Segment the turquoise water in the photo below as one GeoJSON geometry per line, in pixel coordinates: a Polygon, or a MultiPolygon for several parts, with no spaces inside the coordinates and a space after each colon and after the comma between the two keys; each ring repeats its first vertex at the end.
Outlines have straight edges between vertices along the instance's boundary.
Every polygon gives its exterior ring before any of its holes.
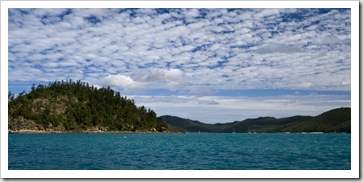
{"type": "Polygon", "coordinates": [[[79,170],[167,170],[171,169],[180,170],[268,170],[283,170],[287,169],[298,170],[351,170],[351,163],[350,134],[241,134],[237,133],[213,134],[201,133],[203,134],[10,134],[8,148],[8,170],[70,170],[74,169],[79,170]]]}

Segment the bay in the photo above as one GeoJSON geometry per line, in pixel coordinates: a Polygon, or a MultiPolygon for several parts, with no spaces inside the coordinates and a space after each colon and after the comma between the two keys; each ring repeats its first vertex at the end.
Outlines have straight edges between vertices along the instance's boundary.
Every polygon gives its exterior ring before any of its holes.
{"type": "Polygon", "coordinates": [[[208,133],[166,134],[161,134],[9,134],[8,153],[8,170],[15,170],[351,170],[351,134],[307,134],[259,133],[255,134],[239,133],[208,133]]]}

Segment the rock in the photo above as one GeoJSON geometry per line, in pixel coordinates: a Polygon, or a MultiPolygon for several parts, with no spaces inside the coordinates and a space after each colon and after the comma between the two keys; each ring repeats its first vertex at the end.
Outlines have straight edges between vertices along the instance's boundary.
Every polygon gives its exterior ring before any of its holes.
{"type": "Polygon", "coordinates": [[[45,130],[43,126],[40,125],[36,128],[39,130],[45,130]]]}
{"type": "Polygon", "coordinates": [[[108,131],[108,127],[99,127],[99,130],[104,131],[108,131]]]}
{"type": "Polygon", "coordinates": [[[65,131],[65,129],[63,125],[61,124],[59,124],[56,128],[55,126],[55,130],[58,131],[65,131]]]}
{"type": "Polygon", "coordinates": [[[161,127],[159,130],[159,132],[166,132],[166,128],[165,127],[161,127]]]}

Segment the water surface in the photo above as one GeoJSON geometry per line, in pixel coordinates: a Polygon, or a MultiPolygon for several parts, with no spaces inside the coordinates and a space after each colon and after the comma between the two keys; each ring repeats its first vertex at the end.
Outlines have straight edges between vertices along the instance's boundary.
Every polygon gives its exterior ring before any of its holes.
{"type": "Polygon", "coordinates": [[[261,134],[203,133],[199,134],[194,134],[9,134],[8,152],[9,160],[8,166],[9,170],[17,170],[21,169],[28,170],[108,170],[168,170],[172,169],[179,170],[281,170],[289,169],[296,170],[351,170],[351,134],[261,134]]]}

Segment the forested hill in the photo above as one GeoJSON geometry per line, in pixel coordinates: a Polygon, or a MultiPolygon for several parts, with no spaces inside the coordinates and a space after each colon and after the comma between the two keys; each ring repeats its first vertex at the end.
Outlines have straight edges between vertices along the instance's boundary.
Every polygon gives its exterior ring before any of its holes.
{"type": "Polygon", "coordinates": [[[40,84],[37,86],[33,85],[29,93],[22,92],[16,97],[9,92],[8,128],[10,131],[29,130],[67,132],[72,131],[76,132],[89,131],[121,131],[162,132],[168,130],[168,126],[159,118],[153,110],[148,109],[143,106],[139,107],[135,105],[133,100],[129,99],[125,96],[121,96],[120,92],[116,92],[109,87],[105,88],[97,88],[81,81],[73,82],[71,79],[66,81],[56,81],[46,86],[40,84]]]}
{"type": "Polygon", "coordinates": [[[228,123],[212,124],[208,124],[193,120],[187,119],[182,118],[174,116],[160,116],[164,121],[169,124],[169,127],[176,131],[191,132],[236,132],[240,133],[255,132],[319,132],[330,133],[332,132],[349,133],[351,132],[351,108],[338,108],[323,113],[319,115],[314,117],[310,116],[295,116],[283,118],[265,117],[261,117],[252,119],[248,119],[241,121],[237,121],[228,123]]]}

